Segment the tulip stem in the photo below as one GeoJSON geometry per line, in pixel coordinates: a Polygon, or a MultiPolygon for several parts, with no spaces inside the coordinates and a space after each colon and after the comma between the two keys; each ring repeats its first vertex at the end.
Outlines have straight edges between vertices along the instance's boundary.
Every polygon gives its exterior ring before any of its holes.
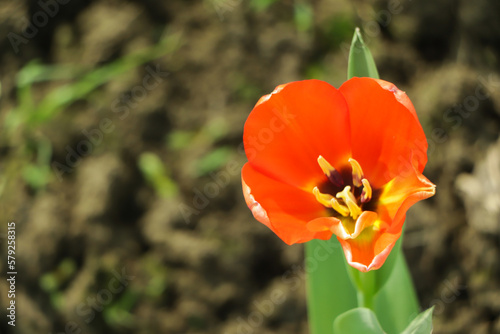
{"type": "Polygon", "coordinates": [[[358,306],[368,308],[374,311],[374,299],[376,292],[376,277],[374,272],[361,272],[356,269],[351,268],[351,276],[354,280],[355,285],[357,288],[357,296],[358,306]]]}
{"type": "Polygon", "coordinates": [[[373,295],[369,293],[365,293],[364,291],[358,291],[357,297],[358,299],[358,303],[359,307],[362,307],[374,310],[373,300],[374,300],[373,295]]]}

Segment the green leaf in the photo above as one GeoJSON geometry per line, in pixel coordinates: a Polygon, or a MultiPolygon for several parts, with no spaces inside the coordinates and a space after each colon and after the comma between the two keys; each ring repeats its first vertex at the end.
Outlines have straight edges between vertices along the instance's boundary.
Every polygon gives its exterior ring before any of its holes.
{"type": "Polygon", "coordinates": [[[419,314],[401,334],[428,334],[432,333],[433,328],[432,323],[432,315],[434,306],[419,314]]]}
{"type": "Polygon", "coordinates": [[[390,334],[395,333],[399,334],[406,328],[408,324],[419,313],[419,307],[417,298],[409,271],[403,253],[398,250],[394,267],[390,276],[386,283],[375,296],[374,305],[375,312],[383,328],[390,334]]]}
{"type": "Polygon", "coordinates": [[[346,267],[344,255],[341,247],[336,237],[329,240],[311,240],[305,244],[306,256],[305,261],[307,276],[308,311],[310,330],[310,334],[321,334],[330,333],[332,329],[332,323],[335,318],[341,314],[357,306],[357,302],[356,291],[351,283],[346,267]]]}
{"type": "Polygon", "coordinates": [[[354,77],[369,77],[378,79],[379,76],[375,62],[370,51],[363,41],[359,28],[356,28],[354,34],[351,45],[349,56],[347,79],[354,77]]]}
{"type": "Polygon", "coordinates": [[[355,308],[344,313],[338,316],[335,320],[333,324],[333,333],[336,334],[384,334],[383,330],[379,323],[375,314],[372,310],[365,308],[355,308]]]}

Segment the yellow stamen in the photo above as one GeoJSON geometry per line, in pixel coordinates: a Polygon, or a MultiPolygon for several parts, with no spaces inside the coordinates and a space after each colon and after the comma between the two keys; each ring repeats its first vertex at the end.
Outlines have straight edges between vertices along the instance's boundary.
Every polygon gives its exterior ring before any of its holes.
{"type": "Polygon", "coordinates": [[[325,159],[320,155],[317,160],[318,163],[325,175],[329,175],[330,173],[335,171],[335,168],[325,159]]]}
{"type": "Polygon", "coordinates": [[[360,165],[355,159],[351,158],[348,159],[350,160],[348,160],[351,165],[352,169],[353,182],[354,186],[359,187],[362,185],[362,181],[361,181],[363,178],[364,177],[362,169],[360,165]]]}
{"type": "Polygon", "coordinates": [[[324,194],[319,191],[318,187],[314,187],[312,192],[313,192],[317,201],[326,207],[330,208],[332,207],[331,202],[332,198],[333,200],[334,198],[332,195],[328,194],[324,194]]]}
{"type": "Polygon", "coordinates": [[[345,206],[339,203],[339,201],[332,197],[331,202],[331,207],[343,216],[345,217],[349,216],[350,212],[350,210],[345,206]]]}
{"type": "Polygon", "coordinates": [[[361,202],[364,203],[370,201],[372,197],[372,189],[370,184],[368,180],[366,179],[362,179],[363,189],[361,196],[361,202]]]}
{"type": "Polygon", "coordinates": [[[329,178],[332,183],[340,187],[344,183],[340,174],[325,158],[320,155],[317,160],[318,163],[324,174],[329,178]]]}
{"type": "Polygon", "coordinates": [[[353,219],[357,219],[357,218],[362,212],[361,208],[357,205],[356,200],[356,199],[351,191],[350,192],[351,188],[350,186],[346,186],[343,190],[342,192],[337,193],[336,197],[338,198],[342,198],[345,203],[347,206],[353,219]]]}

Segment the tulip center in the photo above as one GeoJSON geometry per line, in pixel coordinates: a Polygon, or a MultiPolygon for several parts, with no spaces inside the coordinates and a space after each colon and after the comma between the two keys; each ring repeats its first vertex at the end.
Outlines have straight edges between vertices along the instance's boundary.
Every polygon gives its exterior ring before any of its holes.
{"type": "Polygon", "coordinates": [[[320,167],[331,183],[337,191],[335,195],[328,193],[322,193],[316,185],[312,191],[317,201],[326,207],[334,210],[343,217],[351,217],[354,221],[360,216],[363,211],[363,206],[372,199],[372,189],[370,183],[364,176],[361,166],[355,159],[351,158],[348,160],[352,169],[352,179],[344,180],[341,173],[334,168],[327,160],[320,155],[317,160],[320,167]]]}

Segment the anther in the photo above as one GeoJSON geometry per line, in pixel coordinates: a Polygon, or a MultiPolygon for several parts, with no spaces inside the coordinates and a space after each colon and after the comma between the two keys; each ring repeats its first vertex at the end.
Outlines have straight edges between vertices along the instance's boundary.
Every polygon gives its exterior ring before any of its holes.
{"type": "Polygon", "coordinates": [[[332,197],[331,202],[331,207],[343,216],[345,217],[349,216],[350,212],[349,208],[341,204],[340,204],[338,200],[332,197]]]}
{"type": "Polygon", "coordinates": [[[362,181],[361,181],[363,178],[364,177],[362,169],[358,162],[354,159],[353,158],[349,158],[349,160],[348,160],[351,165],[352,169],[353,183],[354,186],[359,187],[362,185],[362,181]]]}
{"type": "Polygon", "coordinates": [[[361,194],[361,198],[360,198],[362,203],[365,203],[371,200],[372,194],[372,189],[370,184],[368,180],[366,179],[362,179],[363,189],[361,194]]]}
{"type": "Polygon", "coordinates": [[[314,187],[312,191],[317,201],[326,207],[330,208],[332,207],[331,202],[332,198],[333,200],[334,198],[332,195],[328,194],[324,194],[319,191],[318,187],[314,187]]]}
{"type": "Polygon", "coordinates": [[[323,172],[329,179],[331,183],[340,188],[343,184],[343,180],[341,174],[324,158],[320,155],[317,160],[318,163],[323,172]]]}
{"type": "Polygon", "coordinates": [[[351,187],[350,186],[346,186],[343,190],[342,192],[337,193],[336,197],[338,198],[342,198],[345,203],[347,206],[353,219],[356,220],[359,215],[361,215],[362,211],[360,207],[356,204],[356,199],[351,191],[351,187]]]}

